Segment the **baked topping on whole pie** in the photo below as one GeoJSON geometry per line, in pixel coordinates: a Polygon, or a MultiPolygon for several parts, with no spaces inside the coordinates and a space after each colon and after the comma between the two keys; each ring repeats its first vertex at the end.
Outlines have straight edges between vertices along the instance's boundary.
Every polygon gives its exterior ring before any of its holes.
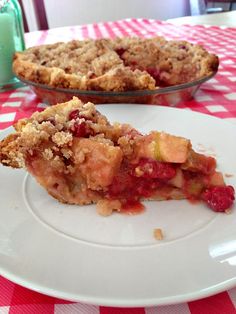
{"type": "Polygon", "coordinates": [[[84,90],[113,91],[144,90],[153,90],[159,87],[171,86],[189,82],[202,78],[211,74],[217,70],[219,62],[217,56],[209,53],[200,45],[194,45],[185,41],[168,41],[161,37],[157,37],[148,39],[138,38],[125,38],[89,40],[80,41],[74,40],[67,43],[59,43],[48,45],[44,45],[30,48],[23,52],[17,52],[14,58],[13,67],[14,71],[20,78],[54,87],[84,90]]]}
{"type": "Polygon", "coordinates": [[[61,202],[80,205],[93,203],[97,203],[98,212],[103,215],[109,215],[114,210],[121,212],[142,211],[143,205],[139,202],[144,199],[153,200],[186,199],[193,200],[201,200],[209,207],[218,212],[226,212],[231,208],[234,201],[234,187],[225,185],[222,174],[216,170],[216,160],[212,157],[197,153],[193,150],[190,140],[162,132],[153,131],[145,136],[128,124],[110,123],[107,118],[98,112],[92,103],[83,104],[78,98],[74,97],[71,101],[47,108],[42,112],[35,112],[31,118],[19,120],[15,125],[16,132],[11,134],[0,142],[0,162],[4,165],[16,168],[26,168],[49,193],[61,202]]]}

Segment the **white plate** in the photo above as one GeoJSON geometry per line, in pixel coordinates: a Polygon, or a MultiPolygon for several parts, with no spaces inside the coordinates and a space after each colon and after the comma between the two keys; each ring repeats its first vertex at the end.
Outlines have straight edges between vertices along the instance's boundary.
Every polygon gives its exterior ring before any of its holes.
{"type": "MultiPolygon", "coordinates": [[[[14,282],[31,289],[48,295],[70,300],[103,305],[118,306],[145,306],[189,301],[216,293],[236,285],[236,209],[229,215],[215,213],[201,204],[193,205],[186,201],[146,202],[147,209],[143,214],[132,216],[117,214],[104,218],[96,214],[95,206],[69,206],[61,204],[52,198],[29,176],[22,170],[15,170],[0,166],[0,196],[1,200],[0,211],[0,273],[14,282]],[[166,239],[158,242],[153,237],[153,228],[163,228],[166,239]]],[[[222,120],[213,117],[192,112],[187,110],[144,105],[100,105],[99,110],[107,115],[110,120],[131,123],[143,132],[156,129],[191,138],[195,148],[203,148],[217,157],[219,169],[224,173],[235,175],[226,179],[228,184],[236,186],[236,127],[222,120]]],[[[0,135],[6,136],[8,129],[0,135]]]]}

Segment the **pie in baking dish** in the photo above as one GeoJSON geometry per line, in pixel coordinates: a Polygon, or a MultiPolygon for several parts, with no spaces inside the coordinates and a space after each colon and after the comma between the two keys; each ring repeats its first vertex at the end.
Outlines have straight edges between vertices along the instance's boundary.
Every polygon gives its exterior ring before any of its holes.
{"type": "Polygon", "coordinates": [[[19,120],[15,125],[16,132],[11,134],[0,142],[0,162],[4,165],[16,168],[24,168],[55,198],[64,203],[82,205],[96,202],[99,212],[104,215],[108,215],[114,210],[124,212],[142,209],[141,200],[160,200],[179,199],[200,200],[215,211],[226,212],[231,208],[234,200],[234,188],[225,184],[222,174],[216,170],[216,160],[212,157],[197,153],[193,150],[190,140],[163,132],[153,131],[148,134],[144,135],[130,125],[117,123],[111,124],[104,115],[98,112],[92,103],[83,103],[75,96],[71,101],[50,107],[41,112],[34,113],[31,118],[19,120]]]}
{"type": "Polygon", "coordinates": [[[163,87],[176,85],[194,81],[210,75],[217,71],[219,62],[217,56],[208,52],[201,45],[195,45],[185,41],[168,41],[161,37],[156,37],[147,39],[141,38],[123,38],[90,40],[74,40],[67,43],[57,43],[49,45],[44,45],[30,48],[23,52],[17,52],[14,57],[13,66],[14,72],[22,79],[52,87],[60,88],[86,90],[109,91],[153,90],[159,87],[163,87]]]}

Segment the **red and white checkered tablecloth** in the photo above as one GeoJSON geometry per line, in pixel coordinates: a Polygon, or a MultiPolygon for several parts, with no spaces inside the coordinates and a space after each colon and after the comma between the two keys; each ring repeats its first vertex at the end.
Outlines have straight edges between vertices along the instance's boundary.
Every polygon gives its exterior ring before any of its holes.
{"type": "MultiPolygon", "coordinates": [[[[179,107],[189,109],[223,118],[236,124],[236,28],[209,26],[178,26],[156,20],[138,19],[127,19],[119,21],[69,27],[33,32],[26,34],[26,42],[28,47],[41,44],[74,39],[126,36],[152,37],[158,35],[164,36],[168,39],[182,39],[201,44],[220,57],[220,67],[216,76],[201,87],[194,99],[184,103],[180,103],[179,107]]],[[[159,306],[147,308],[122,309],[88,305],[80,303],[73,303],[46,296],[29,290],[13,283],[0,276],[0,314],[10,313],[15,314],[33,313],[38,314],[50,313],[61,314],[72,314],[76,313],[83,314],[174,314],[236,314],[236,287],[228,291],[207,298],[192,302],[166,306],[159,306]]],[[[41,110],[45,107],[27,87],[23,87],[16,90],[0,93],[0,129],[6,128],[19,119],[30,115],[37,110],[41,110]]]]}

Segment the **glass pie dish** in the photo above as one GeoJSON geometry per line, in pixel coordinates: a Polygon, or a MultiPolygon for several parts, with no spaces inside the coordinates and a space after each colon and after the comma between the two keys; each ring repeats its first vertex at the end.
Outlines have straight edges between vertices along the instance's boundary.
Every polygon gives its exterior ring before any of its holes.
{"type": "Polygon", "coordinates": [[[213,72],[212,74],[190,82],[178,85],[166,87],[161,87],[154,90],[136,90],[119,92],[113,91],[106,91],[84,90],[73,89],[57,88],[46,85],[33,82],[18,77],[23,83],[29,86],[41,101],[49,105],[53,105],[70,100],[74,96],[76,96],[84,102],[92,102],[96,104],[121,103],[151,104],[155,105],[176,106],[181,102],[192,99],[201,85],[212,78],[217,72],[213,72]]]}

